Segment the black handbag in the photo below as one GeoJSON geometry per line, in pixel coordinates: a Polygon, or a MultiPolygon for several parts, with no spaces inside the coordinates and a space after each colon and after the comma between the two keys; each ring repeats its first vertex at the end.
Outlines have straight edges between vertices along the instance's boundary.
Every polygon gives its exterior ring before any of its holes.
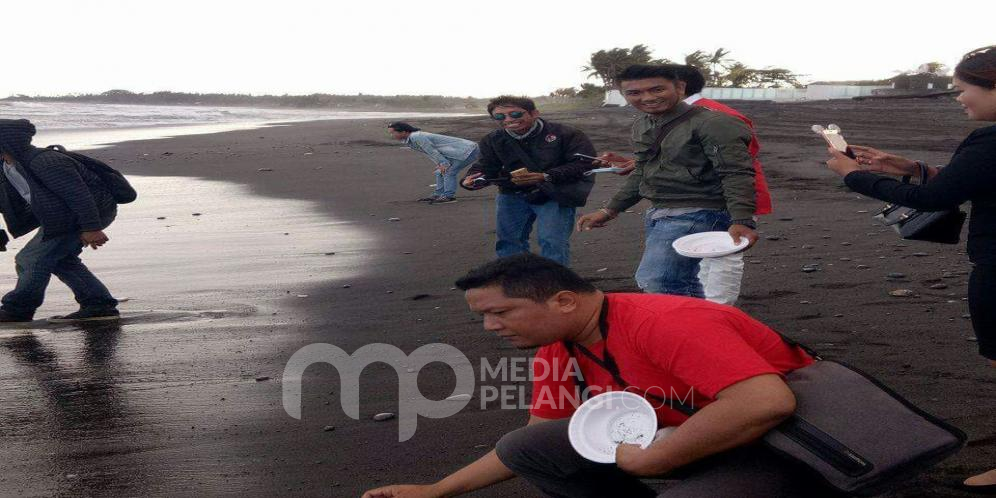
{"type": "MultiPolygon", "coordinates": [[[[959,243],[962,230],[967,214],[959,208],[955,208],[942,211],[923,211],[894,204],[888,204],[873,218],[886,226],[891,226],[903,239],[924,241],[948,244],[955,244],[959,243]]],[[[921,183],[925,185],[927,176],[927,167],[919,162],[921,183]]],[[[903,177],[903,183],[909,183],[909,177],[903,177]]]]}
{"type": "MultiPolygon", "coordinates": [[[[816,360],[813,364],[788,373],[785,377],[786,383],[795,395],[797,408],[794,414],[762,437],[761,442],[777,454],[809,469],[811,475],[837,491],[851,495],[872,496],[883,492],[958,452],[967,440],[966,433],[923,411],[871,376],[845,364],[822,359],[816,352],[782,335],[787,344],[801,348],[816,360]]],[[[599,358],[585,347],[571,343],[564,343],[572,358],[578,350],[611,374],[615,382],[627,390],[632,387],[621,376],[618,366],[606,347],[603,358],[599,358]]],[[[691,417],[697,412],[693,399],[689,405],[648,392],[638,393],[691,417]]],[[[601,335],[607,345],[607,314],[608,302],[604,300],[600,322],[601,335]]],[[[578,382],[584,393],[587,386],[579,377],[578,382]]]]}

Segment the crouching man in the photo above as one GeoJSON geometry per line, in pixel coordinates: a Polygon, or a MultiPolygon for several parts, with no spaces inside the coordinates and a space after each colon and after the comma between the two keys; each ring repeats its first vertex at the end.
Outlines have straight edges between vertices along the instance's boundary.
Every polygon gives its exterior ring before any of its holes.
{"type": "Polygon", "coordinates": [[[432,485],[391,485],[366,492],[364,498],[455,496],[519,476],[550,497],[648,497],[659,495],[639,478],[662,475],[681,479],[659,496],[672,497],[735,496],[739,497],[819,496],[824,491],[798,470],[755,442],[795,411],[795,398],[781,376],[813,361],[799,348],[787,345],[774,331],[735,308],[692,298],[657,294],[604,294],[574,272],[550,260],[529,253],[498,259],[472,271],[457,282],[472,310],[483,315],[485,330],[503,337],[518,348],[538,348],[533,373],[533,397],[528,425],[505,435],[487,455],[432,485]],[[673,433],[645,448],[622,444],[616,449],[617,464],[599,464],[584,459],[569,445],[568,420],[577,407],[572,393],[585,384],[591,393],[625,389],[645,395],[657,411],[659,425],[677,427],[673,433]],[[699,411],[689,418],[653,397],[653,393],[676,394],[699,411]]]}

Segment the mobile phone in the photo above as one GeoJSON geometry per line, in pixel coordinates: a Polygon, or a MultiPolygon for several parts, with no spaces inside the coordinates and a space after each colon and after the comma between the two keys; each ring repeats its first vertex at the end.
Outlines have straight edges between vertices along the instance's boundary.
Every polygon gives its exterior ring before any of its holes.
{"type": "Polygon", "coordinates": [[[583,173],[585,176],[589,176],[593,174],[600,173],[607,173],[605,172],[618,173],[623,172],[626,168],[614,167],[605,167],[603,168],[597,168],[590,170],[586,171],[583,173]]]}
{"type": "Polygon", "coordinates": [[[490,178],[480,177],[473,180],[472,179],[472,183],[486,183],[498,181],[508,180],[508,178],[500,178],[502,177],[494,178],[490,178]]]}
{"type": "Polygon", "coordinates": [[[843,153],[853,159],[857,159],[853,151],[848,145],[846,141],[842,136],[840,127],[835,124],[830,124],[826,127],[819,125],[813,125],[811,129],[817,134],[823,137],[829,146],[843,153]]]}
{"type": "Polygon", "coordinates": [[[595,161],[599,160],[599,158],[579,153],[575,153],[574,156],[579,158],[584,159],[591,161],[595,161]]]}

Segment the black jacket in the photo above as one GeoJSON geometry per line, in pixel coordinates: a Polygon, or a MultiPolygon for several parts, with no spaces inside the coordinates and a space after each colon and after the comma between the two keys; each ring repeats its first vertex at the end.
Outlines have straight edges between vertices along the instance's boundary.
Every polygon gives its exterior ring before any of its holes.
{"type": "MultiPolygon", "coordinates": [[[[483,172],[484,178],[508,178],[511,171],[523,168],[548,174],[554,187],[577,182],[594,182],[594,176],[584,176],[584,172],[592,168],[591,162],[579,159],[573,155],[579,153],[591,156],[596,155],[595,148],[584,133],[572,127],[547,121],[542,121],[543,127],[521,140],[517,140],[501,129],[491,132],[479,142],[481,157],[464,175],[467,176],[483,172]],[[516,152],[515,147],[521,147],[531,160],[533,167],[527,166],[516,152]]],[[[509,181],[493,182],[499,186],[501,193],[514,193],[535,190],[535,186],[525,187],[517,187],[509,181]]]]}
{"type": "Polygon", "coordinates": [[[43,227],[45,239],[67,234],[104,229],[116,215],[116,203],[107,188],[96,174],[67,156],[53,150],[40,150],[31,145],[31,139],[35,132],[34,126],[27,120],[0,119],[0,151],[10,154],[17,160],[16,168],[29,184],[31,195],[30,207],[0,170],[0,209],[9,232],[15,237],[27,234],[39,226],[43,227]]]}
{"type": "Polygon", "coordinates": [[[868,172],[852,172],[845,177],[846,184],[854,191],[892,203],[925,211],[939,211],[954,208],[968,201],[972,202],[971,218],[969,224],[967,249],[971,261],[975,263],[996,265],[996,125],[974,131],[960,144],[949,163],[924,185],[910,185],[868,172]]]}

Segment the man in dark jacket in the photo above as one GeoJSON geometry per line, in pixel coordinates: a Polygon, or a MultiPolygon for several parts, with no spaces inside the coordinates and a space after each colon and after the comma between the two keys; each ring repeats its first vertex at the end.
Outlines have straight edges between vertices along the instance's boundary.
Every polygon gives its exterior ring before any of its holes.
{"type": "Polygon", "coordinates": [[[596,150],[584,133],[571,127],[540,119],[534,102],[529,98],[502,96],[491,100],[487,108],[490,115],[501,128],[485,136],[479,143],[481,158],[468,172],[461,183],[464,188],[476,190],[492,184],[499,186],[500,190],[497,200],[496,254],[500,257],[529,252],[529,237],[534,223],[538,222],[537,236],[542,255],[568,267],[570,263],[569,239],[572,232],[576,208],[584,205],[594,183],[594,177],[583,175],[592,164],[574,154],[593,156],[596,150]]]}
{"type": "Polygon", "coordinates": [[[726,230],[737,245],[745,238],[750,247],[758,240],[754,218],[756,207],[755,169],[748,148],[752,136],[749,128],[740,119],[682,102],[685,83],[678,77],[684,66],[670,65],[631,65],[616,76],[627,103],[643,113],[633,124],[632,135],[636,158],[632,159],[609,153],[599,158],[605,163],[636,166],[627,181],[606,207],[581,217],[576,225],[580,231],[601,227],[645,198],[654,204],[645,214],[645,236],[644,253],[635,276],[637,283],[644,292],[706,297],[698,276],[700,259],[681,256],[672,246],[674,241],[688,234],[726,230]]]}
{"type": "Polygon", "coordinates": [[[16,238],[39,228],[35,235],[14,258],[18,279],[15,289],[0,298],[0,322],[24,322],[32,320],[35,310],[42,304],[46,288],[53,274],[72,290],[81,310],[62,317],[53,317],[50,321],[63,322],[118,319],[117,302],[102,283],[92,274],[79,258],[84,245],[97,249],[109,240],[103,231],[116,217],[116,204],[110,192],[97,175],[67,156],[53,150],[39,149],[30,144],[36,128],[27,120],[0,119],[0,153],[3,159],[3,172],[0,176],[0,209],[9,232],[16,238]]]}

